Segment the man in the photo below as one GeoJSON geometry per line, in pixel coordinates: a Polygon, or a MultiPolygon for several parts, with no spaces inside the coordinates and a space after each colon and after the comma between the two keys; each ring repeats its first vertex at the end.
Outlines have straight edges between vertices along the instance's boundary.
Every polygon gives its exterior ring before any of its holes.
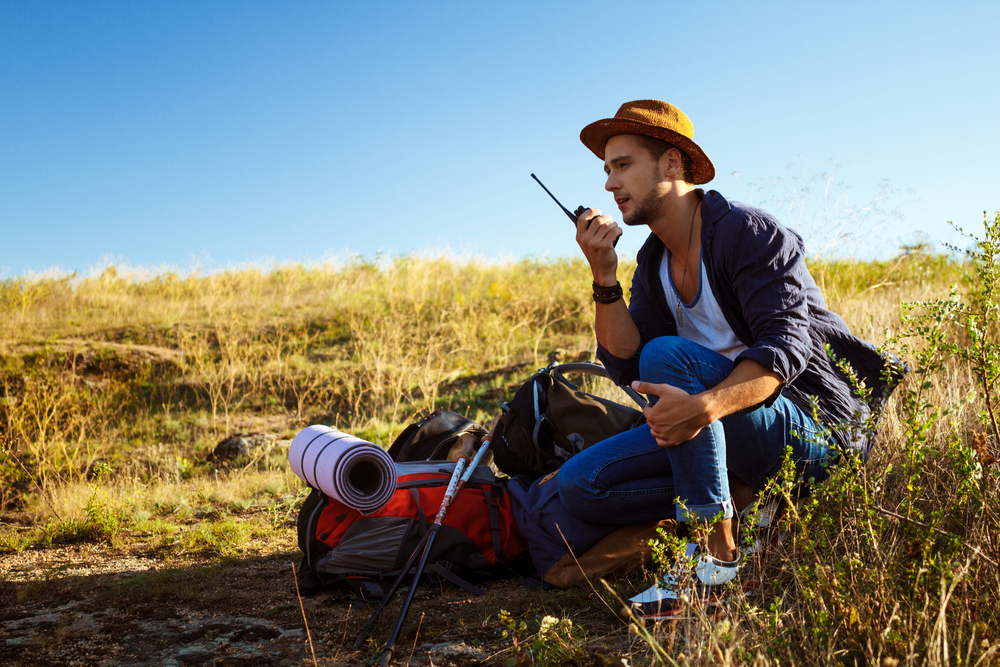
{"type": "Polygon", "coordinates": [[[688,547],[696,566],[691,577],[672,575],[632,601],[636,611],[648,617],[673,610],[682,592],[713,598],[737,575],[740,557],[733,531],[734,499],[738,510],[746,506],[781,467],[789,445],[799,479],[822,481],[839,448],[858,448],[866,457],[871,443],[862,434],[834,426],[860,423],[870,411],[824,346],[848,363],[877,400],[886,398],[885,362],[873,346],[852,336],[842,318],[828,311],[822,295],[805,266],[803,240],[764,212],[694,187],[715,177],[711,160],[693,140],[692,122],[678,109],[662,101],[642,100],[623,104],[614,118],[594,122],[581,131],[581,141],[604,162],[607,190],[611,192],[627,226],[648,226],[651,234],[639,252],[627,308],[616,277],[617,257],[613,243],[623,232],[609,216],[590,208],[578,217],[576,238],[593,271],[598,356],[613,380],[650,396],[646,426],[615,436],[576,455],[563,466],[558,478],[561,501],[584,519],[615,524],[634,523],[665,518],[677,499],[676,520],[703,522],[709,535],[702,545],[688,547]],[[684,580],[695,581],[691,591],[678,590],[684,580]],[[814,420],[811,399],[817,403],[819,420],[814,420]]]}

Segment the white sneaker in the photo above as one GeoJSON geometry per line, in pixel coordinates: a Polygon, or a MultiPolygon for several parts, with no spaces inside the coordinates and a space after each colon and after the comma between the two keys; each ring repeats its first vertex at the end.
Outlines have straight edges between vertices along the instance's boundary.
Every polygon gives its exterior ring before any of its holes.
{"type": "Polygon", "coordinates": [[[740,512],[739,535],[738,542],[743,552],[748,556],[752,556],[769,552],[779,544],[784,538],[784,532],[777,530],[778,522],[784,512],[784,503],[777,499],[771,499],[761,505],[754,522],[750,521],[751,515],[755,512],[760,501],[756,500],[740,512]]]}
{"type": "MultiPolygon", "coordinates": [[[[779,526],[787,508],[783,498],[772,498],[762,504],[755,521],[751,523],[750,519],[760,501],[756,500],[740,512],[740,517],[737,542],[742,552],[748,556],[765,555],[777,547],[785,538],[788,531],[779,526]]],[[[806,498],[801,498],[795,501],[796,508],[800,509],[805,502],[806,498]]]]}
{"type": "Polygon", "coordinates": [[[688,543],[685,553],[686,562],[694,562],[693,572],[677,572],[664,574],[653,586],[629,599],[629,608],[634,616],[642,619],[651,620],[670,618],[679,612],[683,604],[682,597],[702,600],[713,606],[726,596],[726,584],[737,578],[740,561],[739,555],[734,561],[723,561],[703,552],[696,544],[688,543]]]}

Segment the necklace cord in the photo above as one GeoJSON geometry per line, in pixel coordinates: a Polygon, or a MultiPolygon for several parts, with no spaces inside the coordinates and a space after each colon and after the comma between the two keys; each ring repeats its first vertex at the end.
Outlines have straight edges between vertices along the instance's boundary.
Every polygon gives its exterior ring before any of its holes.
{"type": "Polygon", "coordinates": [[[686,277],[690,255],[691,244],[693,236],[693,227],[701,202],[699,198],[693,213],[689,229],[689,237],[686,254],[681,287],[678,293],[677,318],[677,324],[678,328],[683,328],[683,291],[686,284],[686,277]]]}

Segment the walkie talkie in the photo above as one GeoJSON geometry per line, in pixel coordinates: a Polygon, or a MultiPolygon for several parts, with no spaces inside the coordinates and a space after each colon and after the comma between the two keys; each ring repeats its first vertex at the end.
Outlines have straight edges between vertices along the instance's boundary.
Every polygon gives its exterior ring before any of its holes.
{"type": "MultiPolygon", "coordinates": [[[[570,218],[575,228],[579,217],[588,208],[584,206],[579,206],[573,214],[565,207],[555,197],[537,177],[533,172],[531,176],[567,215],[570,218]]],[[[613,247],[615,247],[620,237],[620,236],[614,240],[613,247]]]]}

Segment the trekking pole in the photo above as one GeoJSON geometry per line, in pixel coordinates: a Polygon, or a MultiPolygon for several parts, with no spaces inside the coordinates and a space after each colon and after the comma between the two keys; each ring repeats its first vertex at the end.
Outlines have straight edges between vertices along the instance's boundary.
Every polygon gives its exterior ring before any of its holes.
{"type": "MultiPolygon", "coordinates": [[[[389,589],[367,621],[355,643],[355,648],[359,649],[375,625],[382,611],[392,599],[408,573],[420,555],[433,531],[429,529],[421,538],[389,589]]],[[[449,491],[456,487],[464,472],[471,452],[472,442],[468,443],[469,453],[466,453],[466,444],[463,440],[463,450],[456,462],[454,471],[447,487],[449,491]]],[[[441,507],[449,500],[447,491],[441,507]]],[[[475,438],[469,434],[463,434],[463,437],[475,438]]]]}
{"type": "MultiPolygon", "coordinates": [[[[422,574],[432,548],[434,539],[441,526],[452,501],[464,487],[489,447],[491,441],[485,440],[453,490],[450,485],[446,493],[440,510],[428,532],[429,536],[412,582],[390,635],[384,647],[381,663],[381,667],[387,667],[393,653],[393,649],[414,596],[419,579],[422,574]]],[[[472,436],[463,444],[462,456],[466,455],[466,447],[474,447],[474,440],[472,436]]]]}

